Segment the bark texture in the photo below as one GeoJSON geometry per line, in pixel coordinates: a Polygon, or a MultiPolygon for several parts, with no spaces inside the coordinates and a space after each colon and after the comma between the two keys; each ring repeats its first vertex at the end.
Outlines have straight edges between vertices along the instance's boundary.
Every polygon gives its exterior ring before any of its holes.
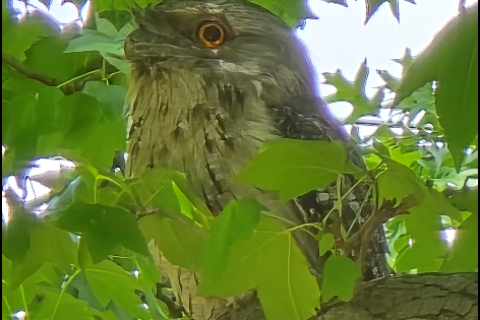
{"type": "Polygon", "coordinates": [[[463,274],[431,274],[409,275],[397,277],[390,277],[369,282],[364,285],[351,302],[332,304],[324,308],[318,320],[377,320],[381,319],[390,320],[443,320],[478,319],[478,273],[465,273],[463,274]]]}
{"type": "MultiPolygon", "coordinates": [[[[326,304],[318,315],[309,320],[458,320],[462,319],[469,320],[478,320],[478,273],[464,273],[462,274],[425,274],[383,278],[365,283],[358,289],[354,299],[347,303],[341,302],[334,302],[326,304]]],[[[258,301],[253,299],[247,304],[218,319],[219,320],[264,320],[258,301]]]]}

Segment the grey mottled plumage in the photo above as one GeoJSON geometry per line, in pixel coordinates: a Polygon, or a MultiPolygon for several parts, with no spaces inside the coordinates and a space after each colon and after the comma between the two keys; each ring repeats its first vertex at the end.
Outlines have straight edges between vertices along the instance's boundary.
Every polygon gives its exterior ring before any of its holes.
{"type": "MultiPolygon", "coordinates": [[[[272,13],[250,2],[239,0],[168,0],[137,14],[138,28],[128,36],[125,47],[126,56],[133,63],[132,82],[129,93],[131,124],[129,138],[129,159],[127,163],[127,176],[138,176],[147,168],[159,166],[185,172],[192,189],[202,198],[213,213],[218,214],[229,201],[247,196],[254,197],[272,211],[297,224],[307,221],[319,221],[330,209],[334,201],[335,190],[314,191],[289,203],[283,203],[272,193],[233,183],[232,177],[251,160],[265,141],[281,137],[300,139],[343,139],[358,166],[363,164],[339,126],[328,113],[324,104],[318,99],[312,69],[302,46],[295,37],[291,29],[272,13]],[[203,21],[218,21],[226,31],[226,42],[215,49],[205,47],[195,34],[203,21]]],[[[297,235],[297,242],[314,269],[319,268],[317,241],[305,233],[297,235]]],[[[361,206],[367,190],[359,188],[357,193],[345,201],[345,215],[352,222],[361,206]]],[[[189,291],[188,295],[179,295],[182,304],[196,320],[217,319],[217,315],[201,314],[192,304],[198,303],[189,291]]],[[[348,191],[354,181],[349,178],[343,184],[348,191]]],[[[372,255],[382,254],[381,250],[374,245],[372,255]]],[[[212,308],[220,308],[217,301],[210,301],[212,308]]],[[[177,290],[185,290],[185,284],[179,283],[177,290]]],[[[374,269],[380,266],[371,265],[372,273],[374,269]]],[[[359,214],[365,217],[367,210],[359,214]]]]}

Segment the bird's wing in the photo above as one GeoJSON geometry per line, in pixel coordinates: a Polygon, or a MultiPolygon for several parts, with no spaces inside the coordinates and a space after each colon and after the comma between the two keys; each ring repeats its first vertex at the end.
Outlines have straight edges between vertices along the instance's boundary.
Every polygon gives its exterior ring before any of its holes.
{"type": "MultiPolygon", "coordinates": [[[[373,211],[371,192],[371,186],[367,183],[358,183],[352,175],[345,175],[339,180],[340,187],[337,182],[324,189],[314,190],[291,201],[291,206],[302,223],[320,223],[326,232],[332,233],[337,241],[337,245],[341,247],[345,244],[346,233],[350,236],[361,229],[364,223],[373,211]],[[339,197],[343,198],[340,212],[331,212],[339,197]]],[[[355,165],[364,168],[364,164],[357,147],[344,131],[338,122],[331,117],[322,101],[318,99],[311,99],[305,103],[319,103],[317,111],[309,115],[299,114],[299,107],[283,106],[270,107],[275,124],[280,135],[285,138],[308,140],[343,140],[348,154],[355,165]]],[[[367,254],[365,258],[364,275],[365,280],[376,278],[390,274],[391,270],[387,264],[385,255],[388,251],[385,240],[385,234],[382,225],[374,233],[371,240],[366,244],[369,248],[363,248],[367,254]]],[[[360,254],[361,248],[353,248],[348,254],[357,259],[360,254]]],[[[323,263],[321,258],[317,256],[319,269],[323,263]]],[[[302,104],[306,100],[296,100],[302,104]]]]}

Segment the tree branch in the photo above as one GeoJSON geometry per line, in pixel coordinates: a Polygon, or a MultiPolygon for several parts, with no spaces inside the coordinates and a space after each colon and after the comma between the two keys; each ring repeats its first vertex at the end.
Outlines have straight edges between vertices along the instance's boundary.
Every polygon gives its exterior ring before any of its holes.
{"type": "Polygon", "coordinates": [[[49,86],[56,86],[60,83],[58,80],[42,74],[36,73],[35,71],[31,70],[15,58],[7,54],[2,52],[2,62],[4,62],[13,69],[23,74],[28,78],[39,81],[49,86]]]}
{"type": "Polygon", "coordinates": [[[62,83],[57,79],[36,72],[27,67],[27,66],[17,59],[10,55],[2,52],[2,62],[6,63],[10,67],[30,79],[36,80],[45,84],[45,85],[55,87],[62,91],[65,95],[69,95],[82,90],[86,82],[91,81],[104,79],[105,70],[103,68],[101,69],[94,70],[73,78],[62,83]]]}

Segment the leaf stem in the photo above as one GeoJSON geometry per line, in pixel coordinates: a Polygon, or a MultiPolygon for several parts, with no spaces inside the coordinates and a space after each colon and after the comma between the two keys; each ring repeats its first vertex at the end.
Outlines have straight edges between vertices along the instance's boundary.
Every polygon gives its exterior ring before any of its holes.
{"type": "MultiPolygon", "coordinates": [[[[268,212],[262,212],[262,214],[268,217],[273,218],[288,224],[292,225],[294,226],[290,228],[283,231],[284,232],[291,232],[302,228],[311,226],[315,228],[320,231],[321,231],[321,229],[317,224],[313,223],[308,223],[297,225],[292,221],[282,217],[272,214],[268,212]]],[[[315,238],[317,236],[308,230],[305,230],[308,234],[315,238]]]]}
{"type": "Polygon", "coordinates": [[[341,201],[345,200],[353,191],[355,189],[362,183],[364,182],[367,176],[365,175],[356,182],[341,198],[341,201]]]}
{"type": "Polygon", "coordinates": [[[358,220],[359,215],[361,215],[363,209],[368,202],[370,195],[371,191],[372,193],[372,188],[370,185],[369,188],[365,195],[365,196],[359,209],[358,210],[354,220],[352,224],[351,224],[346,236],[348,238],[353,229],[353,228],[355,224],[358,220]]]}
{"type": "Polygon", "coordinates": [[[27,303],[25,295],[24,287],[23,284],[21,285],[20,286],[21,291],[22,299],[24,306],[25,310],[24,310],[27,315],[29,314],[27,303]]]}
{"type": "Polygon", "coordinates": [[[77,269],[73,275],[69,278],[62,288],[62,289],[59,295],[58,300],[52,313],[51,318],[53,320],[55,319],[56,312],[57,312],[59,305],[64,293],[65,293],[67,288],[78,274],[80,274],[81,270],[79,269],[77,269]]]}
{"type": "Polygon", "coordinates": [[[288,232],[290,233],[297,230],[308,227],[313,227],[320,231],[321,231],[321,228],[315,223],[307,223],[299,225],[296,226],[285,230],[284,232],[288,232]]]}
{"type": "Polygon", "coordinates": [[[92,71],[91,71],[81,75],[68,80],[56,86],[56,87],[60,89],[64,88],[68,85],[76,82],[83,83],[84,83],[89,80],[93,80],[95,79],[97,80],[102,79],[103,74],[102,69],[97,69],[92,71]],[[94,74],[99,74],[101,78],[92,77],[92,75],[96,75],[94,74]]]}
{"type": "MultiPolygon", "coordinates": [[[[8,311],[8,312],[10,315],[14,313],[13,312],[11,308],[9,303],[8,302],[7,298],[5,294],[2,295],[3,299],[3,300],[8,311]]],[[[2,281],[3,282],[4,282],[3,278],[2,281]]]]}
{"type": "Polygon", "coordinates": [[[112,73],[111,73],[106,76],[107,79],[109,80],[114,76],[118,74],[124,73],[121,71],[117,71],[112,73]]]}
{"type": "Polygon", "coordinates": [[[343,175],[339,174],[337,178],[337,184],[336,188],[337,194],[337,200],[336,205],[338,208],[338,210],[340,218],[342,217],[342,211],[343,201],[346,197],[342,196],[341,191],[342,193],[342,181],[344,177],[343,175]]]}

